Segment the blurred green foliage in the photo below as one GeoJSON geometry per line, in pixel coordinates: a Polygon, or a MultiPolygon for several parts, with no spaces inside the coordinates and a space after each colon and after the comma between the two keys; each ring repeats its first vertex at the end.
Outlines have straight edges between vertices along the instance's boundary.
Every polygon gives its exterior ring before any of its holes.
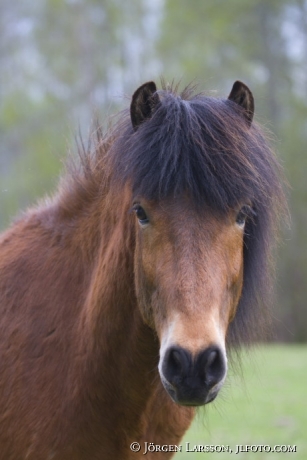
{"type": "Polygon", "coordinates": [[[126,99],[139,84],[149,79],[159,80],[160,75],[179,81],[184,85],[193,80],[198,83],[201,90],[214,90],[218,95],[227,96],[234,81],[240,79],[249,85],[255,95],[257,119],[273,132],[289,185],[289,206],[292,220],[290,231],[285,223],[278,267],[278,290],[274,314],[277,338],[284,340],[307,341],[307,247],[305,239],[307,223],[306,151],[307,135],[307,0],[234,0],[230,3],[223,0],[128,0],[124,2],[119,0],[18,0],[14,2],[3,0],[0,5],[0,137],[0,227],[5,228],[20,209],[24,209],[38,198],[54,190],[66,150],[74,148],[74,137],[79,132],[87,139],[93,116],[98,111],[102,120],[129,103],[126,99]]]}

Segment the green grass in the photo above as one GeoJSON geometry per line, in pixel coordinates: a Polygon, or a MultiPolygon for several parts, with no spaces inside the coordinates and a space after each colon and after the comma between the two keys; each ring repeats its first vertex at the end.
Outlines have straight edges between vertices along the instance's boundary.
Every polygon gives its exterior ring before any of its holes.
{"type": "Polygon", "coordinates": [[[175,455],[175,460],[213,459],[226,459],[237,458],[241,460],[256,458],[263,460],[276,458],[292,458],[303,460],[307,460],[307,347],[298,345],[273,345],[259,348],[244,354],[243,359],[242,373],[243,377],[239,377],[237,372],[230,370],[225,386],[215,402],[207,406],[199,412],[192,426],[181,443],[183,450],[175,455]],[[297,445],[297,453],[284,453],[248,452],[235,454],[237,444],[244,445],[268,445],[272,447],[276,445],[297,445]],[[222,453],[186,452],[186,442],[190,442],[190,450],[195,445],[229,445],[233,453],[222,453]]]}

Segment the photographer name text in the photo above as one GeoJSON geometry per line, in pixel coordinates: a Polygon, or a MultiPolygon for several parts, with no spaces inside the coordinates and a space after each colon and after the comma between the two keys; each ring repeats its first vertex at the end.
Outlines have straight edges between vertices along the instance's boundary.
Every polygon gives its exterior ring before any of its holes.
{"type": "Polygon", "coordinates": [[[143,450],[140,443],[136,442],[131,443],[130,448],[132,452],[140,452],[142,448],[142,454],[145,455],[149,453],[160,452],[183,452],[193,453],[197,452],[204,453],[227,453],[231,454],[233,453],[238,454],[240,453],[259,452],[293,453],[297,452],[297,445],[275,445],[273,446],[261,444],[249,445],[236,445],[234,449],[227,445],[211,445],[193,444],[187,441],[184,445],[166,444],[156,444],[152,442],[145,442],[143,444],[143,450]]]}

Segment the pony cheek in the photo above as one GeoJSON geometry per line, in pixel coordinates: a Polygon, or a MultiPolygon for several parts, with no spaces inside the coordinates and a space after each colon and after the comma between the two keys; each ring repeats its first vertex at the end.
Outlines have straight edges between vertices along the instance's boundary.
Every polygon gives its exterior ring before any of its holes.
{"type": "Polygon", "coordinates": [[[139,310],[143,320],[145,324],[155,331],[159,337],[159,332],[161,328],[165,321],[165,310],[159,294],[159,289],[157,289],[156,283],[153,282],[151,278],[147,276],[145,272],[140,268],[135,275],[136,292],[136,296],[139,310]]]}
{"type": "Polygon", "coordinates": [[[231,323],[235,318],[237,311],[237,305],[233,306],[232,306],[229,317],[229,319],[228,323],[231,323]]]}
{"type": "Polygon", "coordinates": [[[150,328],[155,329],[155,325],[153,303],[153,299],[155,291],[156,290],[151,278],[145,271],[141,263],[138,263],[134,266],[137,267],[135,273],[135,289],[137,305],[140,313],[145,324],[149,326],[150,328]]]}
{"type": "Polygon", "coordinates": [[[156,326],[155,311],[158,310],[154,307],[157,303],[157,282],[155,274],[155,269],[156,265],[154,260],[150,257],[151,251],[147,249],[142,235],[139,235],[135,250],[135,258],[134,263],[135,271],[134,276],[136,299],[140,313],[145,324],[156,330],[156,326]]]}
{"type": "Polygon", "coordinates": [[[243,277],[240,277],[240,280],[233,284],[230,289],[231,306],[230,306],[228,323],[231,323],[235,318],[240,300],[242,293],[243,281],[243,277]]]}

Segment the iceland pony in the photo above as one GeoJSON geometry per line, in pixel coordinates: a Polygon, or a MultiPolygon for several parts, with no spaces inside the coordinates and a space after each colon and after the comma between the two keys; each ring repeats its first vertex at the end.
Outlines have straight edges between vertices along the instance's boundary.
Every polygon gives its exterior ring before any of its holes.
{"type": "MultiPolygon", "coordinates": [[[[103,135],[98,129],[94,148],[80,153],[80,161],[69,168],[54,196],[26,212],[0,239],[0,460],[54,460],[135,459],[143,457],[146,442],[158,445],[178,445],[193,418],[196,408],[215,399],[227,375],[227,349],[257,335],[270,288],[270,255],[278,219],[283,208],[283,194],[278,163],[253,119],[254,101],[251,91],[241,82],[235,82],[227,100],[194,93],[190,87],[179,94],[176,88],[165,87],[159,91],[152,81],[138,88],[132,98],[130,112],[124,111],[113,126],[103,135]]],[[[170,458],[174,453],[171,447],[168,452],[147,453],[148,458],[170,458]]]]}

